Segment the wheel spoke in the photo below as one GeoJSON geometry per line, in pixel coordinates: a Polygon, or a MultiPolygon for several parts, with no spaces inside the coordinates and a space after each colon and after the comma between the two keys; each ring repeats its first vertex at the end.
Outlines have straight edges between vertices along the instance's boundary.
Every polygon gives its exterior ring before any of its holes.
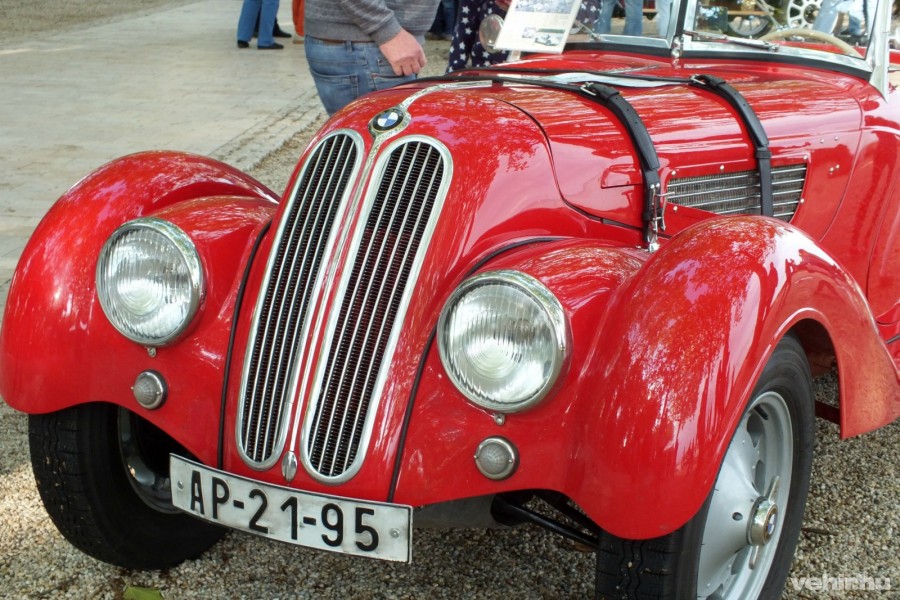
{"type": "Polygon", "coordinates": [[[708,598],[737,598],[754,597],[766,579],[781,531],[780,513],[787,499],[785,483],[790,481],[793,444],[791,437],[790,414],[781,396],[770,392],[758,397],[744,414],[725,455],[710,503],[705,525],[698,569],[698,596],[708,598]]]}
{"type": "Polygon", "coordinates": [[[726,583],[731,574],[733,562],[739,553],[748,546],[747,530],[753,506],[759,495],[753,484],[753,473],[750,467],[750,460],[755,461],[755,454],[750,437],[745,428],[741,427],[730,447],[722,466],[710,506],[703,541],[699,570],[698,588],[703,593],[710,593],[726,583]]]}

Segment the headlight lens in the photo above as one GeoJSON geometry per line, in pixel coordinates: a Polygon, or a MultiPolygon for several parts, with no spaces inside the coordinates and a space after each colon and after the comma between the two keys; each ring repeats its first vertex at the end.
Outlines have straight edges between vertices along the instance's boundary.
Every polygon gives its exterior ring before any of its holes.
{"type": "Polygon", "coordinates": [[[474,277],[464,282],[449,299],[440,316],[438,343],[441,360],[454,385],[474,403],[488,409],[506,413],[525,410],[540,401],[552,388],[567,358],[569,337],[567,323],[562,306],[549,290],[533,277],[517,271],[496,271],[474,277]]]}
{"type": "Polygon", "coordinates": [[[173,340],[187,327],[197,310],[203,291],[202,272],[199,257],[191,240],[182,230],[169,222],[154,218],[146,218],[130,222],[117,229],[107,241],[101,251],[96,272],[96,284],[101,305],[107,317],[116,329],[131,340],[145,345],[158,346],[173,340]]]}

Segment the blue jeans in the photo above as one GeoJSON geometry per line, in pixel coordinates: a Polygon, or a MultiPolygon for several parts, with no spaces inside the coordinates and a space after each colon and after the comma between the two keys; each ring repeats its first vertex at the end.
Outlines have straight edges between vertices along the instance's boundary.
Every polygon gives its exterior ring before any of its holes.
{"type": "Polygon", "coordinates": [[[320,98],[327,112],[330,116],[355,99],[372,91],[385,89],[414,80],[417,76],[396,76],[388,61],[374,42],[338,42],[321,40],[307,35],[304,41],[307,61],[320,98]]]}
{"type": "Polygon", "coordinates": [[[458,9],[457,0],[441,0],[438,11],[440,25],[440,29],[439,33],[452,36],[456,23],[458,9]]]}
{"type": "Polygon", "coordinates": [[[658,25],[658,34],[662,39],[667,37],[669,22],[671,16],[672,0],[656,0],[657,15],[655,19],[658,25]]]}
{"type": "Polygon", "coordinates": [[[239,18],[237,30],[237,40],[247,42],[251,41],[257,21],[259,16],[258,45],[265,47],[274,44],[273,34],[275,21],[279,6],[279,0],[244,0],[239,18]]]}
{"type": "MultiPolygon", "coordinates": [[[[633,35],[637,36],[642,35],[643,4],[643,0],[625,0],[625,25],[622,33],[625,35],[633,35]]],[[[616,0],[602,0],[600,10],[600,16],[594,27],[594,31],[598,33],[610,33],[611,29],[611,20],[616,0]]]]}

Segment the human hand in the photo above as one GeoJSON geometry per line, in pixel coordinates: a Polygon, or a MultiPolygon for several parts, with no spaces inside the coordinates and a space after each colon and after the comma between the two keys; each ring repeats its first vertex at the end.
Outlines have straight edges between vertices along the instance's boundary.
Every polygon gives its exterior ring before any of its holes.
{"type": "Polygon", "coordinates": [[[506,12],[510,6],[511,0],[495,0],[495,4],[501,9],[506,12]]]}
{"type": "Polygon", "coordinates": [[[427,63],[424,51],[413,35],[402,29],[398,34],[383,44],[379,48],[391,65],[395,74],[399,76],[404,75],[418,74],[427,63]]]}

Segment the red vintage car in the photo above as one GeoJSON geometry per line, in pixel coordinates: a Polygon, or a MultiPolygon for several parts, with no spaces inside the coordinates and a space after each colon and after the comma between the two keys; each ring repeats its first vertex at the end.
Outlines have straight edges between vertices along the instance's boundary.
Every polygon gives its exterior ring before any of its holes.
{"type": "Polygon", "coordinates": [[[728,7],[675,0],[663,36],[575,33],[553,21],[568,43],[530,53],[524,27],[550,9],[533,2],[524,18],[514,5],[495,42],[517,52],[507,64],[423,80],[362,98],[334,116],[309,143],[281,199],[247,175],[207,158],[167,151],[127,155],[87,176],[61,198],[34,232],[12,282],[0,339],[0,393],[9,406],[28,413],[33,469],[47,512],[66,539],[91,556],[128,568],[161,569],[204,552],[230,527],[292,544],[387,560],[410,561],[413,526],[536,523],[597,550],[597,597],[775,598],[783,588],[799,534],[809,485],[815,417],[837,421],[843,437],[869,432],[900,417],[900,102],[889,45],[890,4],[864,1],[863,33],[848,40],[840,25],[770,29],[761,39],[727,36],[728,7]],[[816,402],[811,379],[834,370],[839,375],[839,405],[816,402]]]}

